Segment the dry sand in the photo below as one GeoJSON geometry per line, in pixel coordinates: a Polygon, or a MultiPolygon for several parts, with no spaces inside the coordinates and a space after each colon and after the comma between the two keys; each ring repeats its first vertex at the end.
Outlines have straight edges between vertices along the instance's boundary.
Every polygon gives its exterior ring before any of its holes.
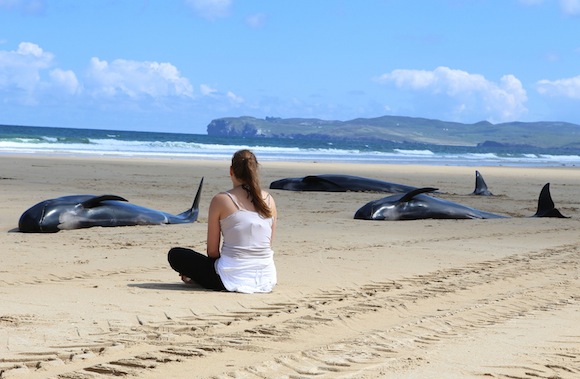
{"type": "Polygon", "coordinates": [[[13,156],[0,156],[0,229],[1,255],[0,280],[0,378],[109,378],[119,376],[153,378],[580,378],[580,168],[532,168],[478,167],[495,197],[468,196],[474,190],[475,167],[453,167],[261,162],[264,187],[275,179],[325,173],[355,174],[416,186],[434,186],[446,193],[438,196],[478,208],[511,216],[506,219],[481,220],[355,221],[352,214],[366,202],[387,195],[368,193],[305,193],[272,190],[279,208],[279,224],[274,244],[279,282],[273,293],[253,295],[206,291],[184,285],[166,263],[166,253],[171,246],[189,246],[204,251],[207,208],[212,194],[230,187],[227,161],[205,161],[13,156]],[[22,212],[40,200],[72,194],[118,194],[137,204],[177,214],[189,207],[201,176],[205,178],[199,221],[194,224],[83,229],[47,234],[25,234],[14,231],[22,212]],[[540,190],[549,181],[556,206],[571,219],[532,219],[540,190]]]}

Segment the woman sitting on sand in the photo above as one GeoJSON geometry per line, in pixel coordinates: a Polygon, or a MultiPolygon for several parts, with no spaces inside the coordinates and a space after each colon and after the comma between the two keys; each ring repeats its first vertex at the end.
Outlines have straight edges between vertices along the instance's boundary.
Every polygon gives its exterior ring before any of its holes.
{"type": "Polygon", "coordinates": [[[259,183],[258,163],[254,154],[248,150],[240,150],[233,155],[230,170],[233,188],[228,191],[216,194],[211,201],[208,216],[207,245],[207,256],[186,248],[172,248],[167,255],[171,267],[181,275],[181,279],[187,283],[196,283],[207,289],[232,291],[245,293],[270,292],[278,281],[271,246],[276,224],[276,207],[273,197],[267,192],[262,190],[259,183]],[[220,251],[220,241],[223,234],[223,243],[220,251]]]}

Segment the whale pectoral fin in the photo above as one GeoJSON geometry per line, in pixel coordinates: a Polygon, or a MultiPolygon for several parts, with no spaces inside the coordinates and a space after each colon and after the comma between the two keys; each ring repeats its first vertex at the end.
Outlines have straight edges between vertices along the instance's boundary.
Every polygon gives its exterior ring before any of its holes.
{"type": "Polygon", "coordinates": [[[419,188],[408,192],[398,201],[399,203],[406,202],[410,201],[412,199],[416,196],[423,193],[429,193],[434,192],[438,190],[438,188],[429,187],[425,187],[423,188],[419,188]]]}
{"type": "Polygon", "coordinates": [[[87,208],[93,208],[99,206],[102,201],[111,200],[122,201],[127,202],[129,201],[124,198],[119,196],[113,195],[101,195],[103,196],[98,196],[85,201],[80,204],[82,207],[87,208]]]}

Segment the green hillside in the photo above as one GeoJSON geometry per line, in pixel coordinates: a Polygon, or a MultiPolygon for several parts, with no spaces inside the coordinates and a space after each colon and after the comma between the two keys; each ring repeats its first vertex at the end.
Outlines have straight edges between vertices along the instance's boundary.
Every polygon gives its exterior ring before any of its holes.
{"type": "Polygon", "coordinates": [[[208,136],[232,136],[294,138],[317,138],[331,140],[357,139],[362,141],[385,140],[399,142],[409,142],[445,145],[475,146],[480,144],[493,142],[508,145],[527,145],[546,148],[558,147],[576,149],[580,148],[580,125],[563,122],[516,122],[493,124],[486,121],[470,124],[465,124],[431,119],[395,116],[385,116],[374,118],[360,118],[347,121],[340,121],[300,118],[290,118],[286,119],[270,117],[263,119],[246,116],[215,119],[207,127],[208,136]]]}

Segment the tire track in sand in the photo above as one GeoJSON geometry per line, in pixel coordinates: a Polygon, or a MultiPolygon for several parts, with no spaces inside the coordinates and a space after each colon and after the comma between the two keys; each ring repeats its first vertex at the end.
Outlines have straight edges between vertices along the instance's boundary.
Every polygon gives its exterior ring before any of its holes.
{"type": "MultiPolygon", "coordinates": [[[[531,318],[543,313],[577,308],[580,297],[580,247],[571,245],[440,270],[395,281],[373,282],[359,287],[326,291],[281,303],[274,303],[241,311],[188,316],[156,323],[144,323],[136,327],[111,327],[109,331],[95,337],[95,344],[54,346],[44,353],[21,354],[0,359],[0,379],[12,377],[78,379],[153,375],[156,367],[166,364],[193,365],[207,369],[197,371],[197,377],[238,378],[265,378],[282,377],[295,378],[380,377],[395,372],[400,374],[428,364],[429,352],[436,349],[438,345],[471,339],[483,330],[492,331],[512,320],[531,318]],[[210,372],[226,351],[236,351],[237,362],[230,371],[210,372]],[[337,327],[342,327],[339,340],[335,331],[337,327]]],[[[473,376],[508,378],[546,377],[571,378],[580,376],[580,332],[579,335],[554,336],[554,340],[565,340],[567,344],[548,344],[541,347],[545,354],[535,355],[526,367],[499,366],[473,369],[473,376]]]]}

